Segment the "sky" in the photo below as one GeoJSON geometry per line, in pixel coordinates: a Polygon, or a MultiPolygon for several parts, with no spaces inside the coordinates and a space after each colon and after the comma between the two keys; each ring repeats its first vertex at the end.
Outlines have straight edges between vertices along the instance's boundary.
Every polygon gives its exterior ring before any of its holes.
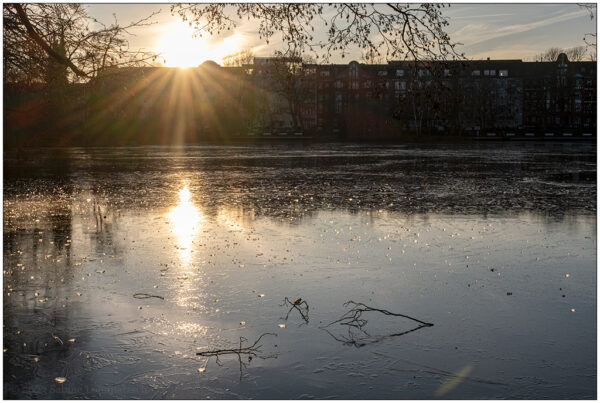
{"type": "MultiPolygon", "coordinates": [[[[490,3],[484,4],[468,3],[452,3],[442,14],[450,19],[447,29],[452,41],[461,43],[460,49],[468,59],[516,59],[531,60],[536,55],[551,47],[566,48],[585,45],[583,38],[586,33],[596,33],[597,21],[596,17],[592,20],[588,11],[573,3],[490,3]]],[[[168,66],[195,66],[207,60],[213,60],[220,64],[223,57],[243,49],[251,49],[256,56],[270,56],[277,48],[277,37],[268,46],[256,36],[256,24],[251,21],[240,24],[234,31],[218,36],[205,35],[194,38],[192,30],[176,16],[172,15],[169,4],[87,4],[90,15],[103,22],[112,23],[114,13],[121,24],[145,17],[154,12],[159,12],[152,20],[156,24],[132,31],[135,35],[128,38],[132,48],[141,48],[160,53],[162,62],[168,66]]],[[[361,54],[359,49],[351,49],[350,55],[343,59],[336,55],[329,61],[336,63],[346,63],[352,60],[360,60],[361,54]]]]}

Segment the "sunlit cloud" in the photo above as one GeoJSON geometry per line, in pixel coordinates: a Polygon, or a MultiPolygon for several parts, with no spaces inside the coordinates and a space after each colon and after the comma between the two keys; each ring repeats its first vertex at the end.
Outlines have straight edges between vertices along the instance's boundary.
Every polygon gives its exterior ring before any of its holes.
{"type": "Polygon", "coordinates": [[[157,49],[161,56],[165,61],[166,67],[192,67],[197,66],[206,61],[211,60],[221,64],[223,58],[228,55],[237,52],[242,49],[246,41],[244,35],[240,33],[236,33],[221,39],[212,38],[208,35],[200,36],[195,34],[194,28],[181,21],[176,21],[166,26],[157,41],[157,49]]]}

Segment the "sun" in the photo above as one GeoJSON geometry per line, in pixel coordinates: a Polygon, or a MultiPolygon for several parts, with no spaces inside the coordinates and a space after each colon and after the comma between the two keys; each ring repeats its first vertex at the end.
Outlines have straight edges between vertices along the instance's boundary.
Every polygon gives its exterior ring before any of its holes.
{"type": "Polygon", "coordinates": [[[236,33],[218,41],[212,40],[208,34],[201,37],[194,34],[194,29],[187,24],[181,21],[177,21],[166,26],[164,35],[160,38],[158,46],[158,51],[164,59],[166,67],[195,67],[208,60],[213,60],[221,65],[223,57],[240,51],[244,41],[243,35],[236,33]]]}

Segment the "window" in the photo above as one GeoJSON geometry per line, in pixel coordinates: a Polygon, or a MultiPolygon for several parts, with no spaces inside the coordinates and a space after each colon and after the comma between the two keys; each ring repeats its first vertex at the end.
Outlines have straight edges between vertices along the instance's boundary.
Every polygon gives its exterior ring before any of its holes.
{"type": "Polygon", "coordinates": [[[330,72],[328,71],[321,71],[321,76],[325,76],[326,77],[330,75],[330,72]]]}
{"type": "Polygon", "coordinates": [[[472,76],[480,76],[480,70],[475,70],[473,71],[472,72],[472,76]]]}
{"type": "Polygon", "coordinates": [[[444,76],[447,77],[451,75],[450,71],[449,69],[445,69],[444,72],[444,76]]]}
{"type": "Polygon", "coordinates": [[[358,81],[352,81],[351,84],[351,89],[359,89],[359,85],[358,81]]]}
{"type": "Polygon", "coordinates": [[[343,82],[339,80],[338,79],[335,83],[335,88],[343,88],[343,82]]]}
{"type": "Polygon", "coordinates": [[[502,77],[507,77],[508,75],[508,70],[499,70],[498,73],[499,76],[502,77]]]}
{"type": "Polygon", "coordinates": [[[365,89],[366,88],[371,88],[371,86],[372,84],[370,80],[366,80],[368,81],[365,81],[363,85],[365,89]]]}
{"type": "Polygon", "coordinates": [[[400,90],[400,86],[401,82],[399,81],[395,81],[395,90],[400,90]]]}
{"type": "Polygon", "coordinates": [[[349,70],[350,78],[354,79],[358,78],[358,66],[355,64],[351,64],[349,70]]]}
{"type": "Polygon", "coordinates": [[[397,69],[396,72],[396,76],[401,77],[405,76],[404,75],[404,70],[402,69],[397,69]]]}
{"type": "Polygon", "coordinates": [[[489,76],[490,74],[490,70],[484,70],[484,76],[489,76]]]}
{"type": "Polygon", "coordinates": [[[490,71],[489,75],[491,76],[495,76],[496,74],[496,70],[490,70],[489,73],[490,71]]]}
{"type": "Polygon", "coordinates": [[[378,71],[378,76],[387,76],[387,71],[383,70],[379,70],[381,71],[378,71]]]}

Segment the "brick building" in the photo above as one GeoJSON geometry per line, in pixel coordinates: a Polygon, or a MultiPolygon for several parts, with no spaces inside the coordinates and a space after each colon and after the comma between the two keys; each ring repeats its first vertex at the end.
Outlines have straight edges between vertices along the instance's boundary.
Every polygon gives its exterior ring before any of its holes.
{"type": "Polygon", "coordinates": [[[277,62],[275,58],[256,58],[255,63],[242,67],[247,79],[257,87],[279,95],[274,100],[264,100],[275,104],[268,110],[275,115],[261,121],[270,123],[269,131],[302,130],[314,133],[338,134],[342,137],[359,138],[387,138],[404,133],[419,134],[488,135],[551,135],[596,133],[596,62],[571,62],[562,53],[555,62],[524,62],[520,60],[490,60],[427,62],[395,61],[380,65],[360,64],[354,61],[347,64],[320,65],[304,64],[284,79],[286,85],[281,85],[283,75],[274,73],[277,62]],[[293,96],[281,88],[290,85],[290,79],[297,88],[293,96]]]}
{"type": "Polygon", "coordinates": [[[295,58],[255,58],[253,63],[239,67],[222,67],[211,61],[192,69],[146,67],[108,70],[86,86],[80,132],[87,144],[184,144],[207,140],[227,141],[233,137],[276,137],[291,136],[359,140],[392,140],[410,136],[551,137],[596,137],[596,62],[571,62],[562,53],[555,62],[524,62],[520,60],[491,60],[428,62],[392,61],[386,64],[306,64],[295,58]]]}

